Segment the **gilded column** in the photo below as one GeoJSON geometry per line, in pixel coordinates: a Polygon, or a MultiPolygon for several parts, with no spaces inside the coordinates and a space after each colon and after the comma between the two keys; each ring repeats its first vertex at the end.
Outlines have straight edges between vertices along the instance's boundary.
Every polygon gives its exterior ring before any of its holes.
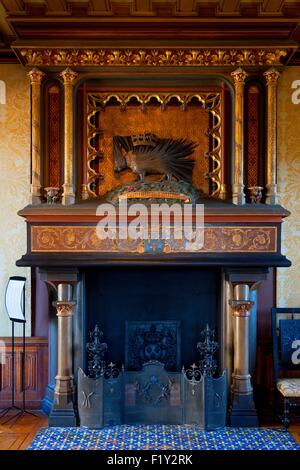
{"type": "Polygon", "coordinates": [[[31,203],[35,205],[41,203],[42,190],[41,175],[41,83],[45,74],[37,68],[33,68],[28,74],[31,82],[31,169],[31,203]]]}
{"type": "Polygon", "coordinates": [[[72,316],[75,303],[72,299],[72,285],[68,284],[59,284],[57,289],[58,295],[58,300],[52,304],[56,307],[58,324],[57,327],[57,374],[55,378],[55,388],[54,392],[55,396],[55,409],[67,409],[69,406],[73,412],[73,397],[74,391],[72,365],[72,316]]]}
{"type": "Polygon", "coordinates": [[[244,183],[244,90],[245,80],[248,74],[240,67],[231,73],[233,78],[235,90],[235,147],[234,170],[234,178],[232,199],[235,204],[245,204],[244,183]]]}
{"type": "Polygon", "coordinates": [[[267,159],[266,166],[267,172],[266,191],[266,204],[278,204],[277,181],[277,172],[276,168],[277,162],[277,86],[280,73],[273,67],[263,74],[266,80],[267,88],[267,159]]]}
{"type": "Polygon", "coordinates": [[[249,284],[236,284],[233,290],[233,298],[230,303],[233,312],[234,334],[234,345],[234,352],[232,382],[232,404],[230,412],[230,424],[237,426],[257,426],[257,417],[253,399],[253,390],[251,382],[251,375],[249,369],[249,322],[250,312],[253,302],[249,300],[250,296],[249,284]]]}
{"type": "Polygon", "coordinates": [[[75,203],[74,173],[73,162],[73,155],[74,151],[73,146],[73,122],[74,118],[73,99],[73,94],[74,84],[78,74],[69,68],[60,73],[64,82],[64,175],[63,194],[62,203],[66,205],[75,203]]]}

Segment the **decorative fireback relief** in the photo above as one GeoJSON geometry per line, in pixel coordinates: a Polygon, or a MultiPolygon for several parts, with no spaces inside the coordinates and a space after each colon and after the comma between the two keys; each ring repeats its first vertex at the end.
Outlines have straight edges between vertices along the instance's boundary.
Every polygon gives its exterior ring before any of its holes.
{"type": "Polygon", "coordinates": [[[169,321],[149,322],[146,321],[142,322],[126,322],[125,351],[125,370],[141,370],[144,363],[155,360],[164,364],[166,370],[173,371],[179,371],[181,366],[180,345],[180,322],[176,321],[169,321]]]}

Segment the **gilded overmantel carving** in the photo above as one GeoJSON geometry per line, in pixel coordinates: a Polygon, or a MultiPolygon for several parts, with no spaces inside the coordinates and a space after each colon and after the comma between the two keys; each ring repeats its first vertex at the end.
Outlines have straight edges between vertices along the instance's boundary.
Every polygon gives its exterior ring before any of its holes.
{"type": "Polygon", "coordinates": [[[14,47],[15,51],[24,65],[31,66],[109,66],[147,66],[166,66],[170,67],[179,66],[258,66],[263,66],[282,65],[281,60],[289,53],[287,48],[213,48],[145,48],[141,49],[133,48],[121,48],[117,49],[103,48],[46,48],[38,47],[34,48],[14,47]]]}
{"type": "Polygon", "coordinates": [[[210,124],[205,133],[211,137],[211,145],[206,149],[205,156],[210,161],[209,166],[210,170],[205,174],[205,178],[211,183],[211,196],[219,196],[221,189],[221,173],[223,170],[221,162],[221,97],[220,93],[185,93],[179,92],[167,93],[160,92],[142,93],[138,92],[132,93],[87,93],[87,171],[85,185],[87,189],[87,198],[98,197],[97,193],[93,188],[97,179],[102,177],[104,179],[108,177],[103,170],[104,152],[101,143],[101,139],[103,136],[103,129],[96,118],[97,114],[103,112],[106,107],[112,103],[117,102],[121,110],[125,111],[128,106],[133,102],[137,102],[141,110],[146,112],[148,107],[151,108],[151,104],[159,105],[162,112],[166,111],[169,105],[172,106],[177,105],[181,111],[186,111],[188,106],[196,103],[208,112],[210,124]],[[100,164],[100,170],[95,170],[96,167],[95,162],[101,155],[100,164]]]}

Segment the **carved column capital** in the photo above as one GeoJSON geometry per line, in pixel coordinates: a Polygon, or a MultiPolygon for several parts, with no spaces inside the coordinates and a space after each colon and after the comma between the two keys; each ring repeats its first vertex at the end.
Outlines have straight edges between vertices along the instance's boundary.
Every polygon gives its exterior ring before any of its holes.
{"type": "Polygon", "coordinates": [[[235,85],[239,83],[245,84],[244,83],[248,75],[246,71],[241,67],[240,67],[232,72],[231,73],[232,78],[233,76],[233,80],[235,85]]]}
{"type": "Polygon", "coordinates": [[[275,67],[271,67],[271,68],[264,72],[263,75],[265,78],[267,86],[272,85],[277,85],[279,78],[281,74],[280,73],[275,67]]]}
{"type": "Polygon", "coordinates": [[[56,301],[58,302],[54,302],[53,304],[57,311],[57,316],[60,317],[68,317],[72,316],[73,312],[73,308],[76,303],[72,301],[56,301]]]}
{"type": "Polygon", "coordinates": [[[60,75],[63,79],[64,83],[64,85],[73,85],[78,75],[77,73],[68,67],[60,73],[60,75]]]}
{"type": "Polygon", "coordinates": [[[36,84],[41,84],[42,80],[45,75],[46,74],[36,67],[35,67],[27,73],[30,79],[31,84],[38,83],[36,84]]]}
{"type": "Polygon", "coordinates": [[[242,317],[246,317],[250,315],[250,310],[254,303],[252,301],[244,300],[239,300],[233,299],[231,300],[230,301],[230,305],[233,311],[233,316],[242,317]]]}

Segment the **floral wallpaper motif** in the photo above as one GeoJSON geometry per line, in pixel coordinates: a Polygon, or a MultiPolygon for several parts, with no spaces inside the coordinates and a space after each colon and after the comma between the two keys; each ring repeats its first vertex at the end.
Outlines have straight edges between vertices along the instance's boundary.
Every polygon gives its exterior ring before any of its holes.
{"type": "Polygon", "coordinates": [[[300,104],[297,105],[292,103],[292,84],[294,80],[300,80],[300,67],[290,67],[285,70],[280,78],[278,92],[278,180],[279,200],[280,204],[290,211],[291,215],[287,218],[283,225],[283,252],[292,263],[291,268],[281,268],[277,270],[277,306],[282,307],[300,307],[300,195],[300,104]]]}
{"type": "MultiPolygon", "coordinates": [[[[0,64],[0,80],[4,81],[6,86],[6,104],[0,104],[0,237],[0,336],[9,336],[11,331],[11,325],[6,312],[4,302],[5,288],[9,277],[13,275],[25,276],[27,280],[26,287],[26,300],[27,334],[30,334],[30,268],[17,268],[15,263],[26,251],[26,229],[24,221],[17,215],[17,211],[28,204],[30,187],[30,88],[25,69],[20,65],[0,64]]],[[[20,334],[22,329],[18,328],[15,334],[20,334]]]]}

